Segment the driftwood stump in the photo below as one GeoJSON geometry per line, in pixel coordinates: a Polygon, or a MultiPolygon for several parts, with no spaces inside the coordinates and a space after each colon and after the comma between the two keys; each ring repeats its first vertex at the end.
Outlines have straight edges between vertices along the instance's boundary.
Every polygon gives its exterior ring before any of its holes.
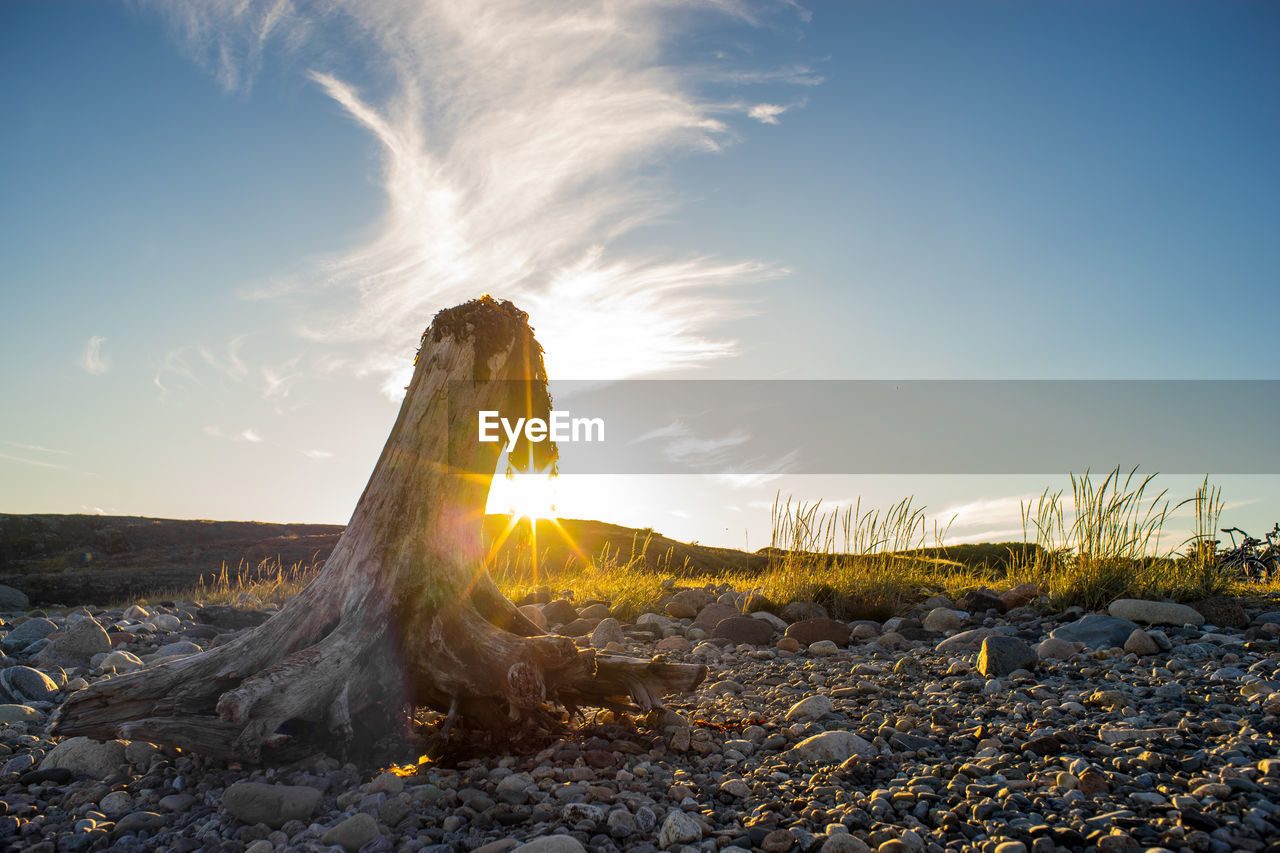
{"type": "MultiPolygon", "coordinates": [[[[559,636],[543,636],[498,590],[484,566],[481,530],[486,500],[503,445],[478,441],[477,412],[485,409],[546,418],[551,406],[541,352],[523,313],[509,303],[483,298],[438,313],[423,336],[412,380],[386,445],[347,527],[321,573],[266,623],[216,649],[96,683],[72,695],[55,714],[53,734],[145,740],[223,758],[259,761],[265,750],[294,741],[347,744],[357,735],[373,739],[416,707],[429,707],[498,733],[549,724],[566,709],[590,706],[637,712],[660,708],[662,693],[692,690],[706,676],[706,667],[597,654],[559,636]]],[[[543,442],[512,448],[509,463],[522,469],[555,463],[555,445],[543,442]]]]}

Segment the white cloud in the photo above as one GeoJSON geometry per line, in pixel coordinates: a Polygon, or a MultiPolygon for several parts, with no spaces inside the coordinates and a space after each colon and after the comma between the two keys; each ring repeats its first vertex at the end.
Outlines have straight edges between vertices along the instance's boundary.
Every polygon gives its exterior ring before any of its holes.
{"type": "Polygon", "coordinates": [[[0,452],[0,458],[11,461],[33,466],[54,469],[67,470],[65,466],[53,463],[25,458],[0,452]]]}
{"type": "Polygon", "coordinates": [[[9,441],[4,442],[12,447],[18,448],[18,449],[65,456],[72,455],[69,451],[50,448],[38,445],[9,441]]]}
{"type": "Polygon", "coordinates": [[[331,458],[335,455],[331,452],[314,449],[308,450],[301,450],[300,453],[309,458],[318,460],[331,458]]]}
{"type": "MultiPolygon", "coordinates": [[[[374,237],[357,250],[327,260],[305,285],[290,279],[272,286],[304,316],[298,332],[323,342],[352,341],[365,350],[356,372],[379,376],[389,396],[401,397],[413,346],[433,312],[487,291],[529,310],[554,377],[615,379],[682,368],[733,354],[737,347],[714,328],[746,309],[728,287],[766,280],[786,272],[760,262],[630,255],[614,249],[618,236],[671,214],[679,195],[655,179],[649,167],[664,158],[688,152],[720,150],[733,139],[722,106],[700,94],[709,85],[743,85],[753,82],[814,84],[818,79],[805,68],[746,72],[739,78],[725,63],[672,65],[667,43],[678,23],[697,21],[685,8],[709,9],[742,26],[777,10],[804,21],[808,12],[793,5],[654,0],[585,4],[577,0],[422,0],[375,3],[339,0],[317,7],[278,0],[219,0],[198,4],[159,1],[191,51],[227,88],[246,88],[271,46],[312,63],[311,79],[380,144],[386,207],[374,237]],[[370,79],[355,80],[333,69],[355,65],[371,70],[370,79]],[[334,44],[357,45],[371,56],[338,55],[334,44]],[[320,37],[321,29],[342,27],[342,38],[320,37]]],[[[774,122],[784,107],[760,106],[755,118],[774,122]]]]}
{"type": "Polygon", "coordinates": [[[779,116],[790,108],[786,105],[782,105],[767,103],[760,103],[750,107],[747,112],[750,117],[766,124],[776,125],[779,124],[779,116]]]}
{"type": "Polygon", "coordinates": [[[264,440],[251,428],[242,431],[239,436],[242,440],[253,443],[259,443],[264,440]]]}
{"type": "Polygon", "coordinates": [[[106,337],[92,336],[87,340],[80,362],[81,366],[84,370],[92,375],[103,375],[110,369],[110,361],[102,352],[103,345],[106,341],[106,337]]]}

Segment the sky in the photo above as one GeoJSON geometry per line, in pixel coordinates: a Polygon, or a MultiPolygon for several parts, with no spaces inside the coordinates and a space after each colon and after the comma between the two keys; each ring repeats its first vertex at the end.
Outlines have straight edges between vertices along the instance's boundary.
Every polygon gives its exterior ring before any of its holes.
{"type": "MultiPolygon", "coordinates": [[[[1280,256],[1280,9],[1263,2],[540,2],[95,2],[0,3],[0,365],[0,510],[345,523],[394,422],[419,335],[435,311],[488,292],[528,310],[556,380],[1279,380],[1273,323],[1280,256]]],[[[959,541],[1019,537],[1021,503],[1071,485],[1066,472],[796,473],[781,459],[694,475],[574,474],[569,453],[552,498],[559,514],[654,528],[676,538],[755,549],[767,544],[774,496],[885,507],[910,494],[959,541]]],[[[1209,474],[1222,486],[1229,523],[1258,533],[1280,516],[1280,471],[1201,471],[1191,463],[1156,480],[1177,501],[1209,474]]],[[[710,439],[682,421],[684,451],[721,452],[753,428],[710,439]]],[[[1100,450],[1092,471],[1145,464],[1100,450]]],[[[992,413],[992,423],[1050,416],[1018,408],[992,413]]],[[[489,507],[500,511],[519,499],[499,480],[489,507]]],[[[851,441],[877,416],[873,410],[848,417],[851,441]]],[[[1247,402],[1220,418],[1251,421],[1247,402]]],[[[1221,441],[1208,418],[1204,445],[1221,441]]]]}

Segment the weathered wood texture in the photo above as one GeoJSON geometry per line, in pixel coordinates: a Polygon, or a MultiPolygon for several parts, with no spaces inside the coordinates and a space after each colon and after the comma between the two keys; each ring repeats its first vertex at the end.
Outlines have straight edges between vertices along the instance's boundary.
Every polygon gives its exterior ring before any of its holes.
{"type": "MultiPolygon", "coordinates": [[[[223,757],[257,761],[265,748],[289,739],[285,731],[312,731],[347,743],[361,727],[377,733],[414,706],[456,711],[462,718],[497,731],[544,722],[552,707],[592,706],[640,711],[661,707],[662,693],[692,690],[706,675],[705,667],[609,656],[578,650],[569,638],[541,635],[497,589],[484,568],[480,535],[485,503],[502,446],[477,441],[477,412],[482,409],[545,417],[551,406],[540,349],[523,313],[510,304],[486,297],[440,312],[425,333],[402,409],[351,520],[320,575],[266,623],[223,646],[190,657],[96,683],[70,697],[54,716],[54,734],[147,740],[223,757]]],[[[554,444],[540,443],[513,448],[510,464],[542,468],[556,461],[554,444]]]]}

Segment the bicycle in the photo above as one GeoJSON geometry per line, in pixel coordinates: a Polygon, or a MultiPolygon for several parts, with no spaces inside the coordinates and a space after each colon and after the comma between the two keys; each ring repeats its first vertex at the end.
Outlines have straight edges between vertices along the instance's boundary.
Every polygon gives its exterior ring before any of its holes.
{"type": "Polygon", "coordinates": [[[1231,537],[1233,548],[1219,555],[1216,564],[1219,570],[1252,582],[1262,582],[1267,580],[1269,576],[1280,572],[1280,548],[1275,540],[1280,537],[1280,522],[1269,532],[1264,535],[1268,546],[1260,554],[1257,548],[1263,541],[1250,536],[1246,531],[1237,527],[1220,529],[1231,537]],[[1240,533],[1244,540],[1237,546],[1235,534],[1240,533]]]}

